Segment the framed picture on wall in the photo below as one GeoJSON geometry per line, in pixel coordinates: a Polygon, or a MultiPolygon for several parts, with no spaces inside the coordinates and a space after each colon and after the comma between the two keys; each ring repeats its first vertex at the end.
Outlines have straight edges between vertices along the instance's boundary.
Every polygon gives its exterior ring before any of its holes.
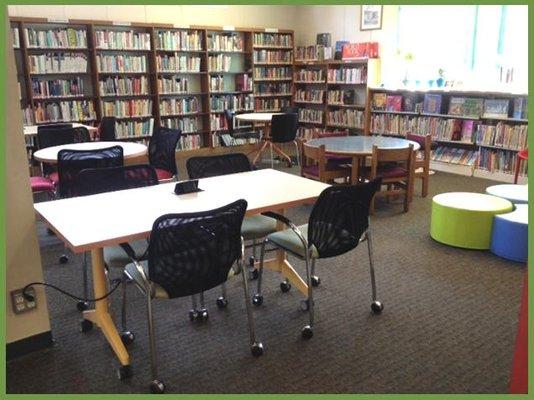
{"type": "Polygon", "coordinates": [[[382,25],[382,13],[383,5],[361,5],[360,16],[360,30],[374,30],[381,29],[382,25]]]}

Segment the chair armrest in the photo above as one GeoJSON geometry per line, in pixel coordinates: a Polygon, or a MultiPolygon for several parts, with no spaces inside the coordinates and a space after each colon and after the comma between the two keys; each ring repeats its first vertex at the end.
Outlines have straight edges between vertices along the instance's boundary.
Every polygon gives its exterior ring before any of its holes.
{"type": "Polygon", "coordinates": [[[280,214],[273,212],[268,211],[270,212],[266,212],[262,213],[262,215],[275,219],[285,224],[286,225],[298,236],[306,250],[306,254],[308,253],[309,249],[307,240],[303,235],[299,228],[291,221],[286,217],[280,214]]]}

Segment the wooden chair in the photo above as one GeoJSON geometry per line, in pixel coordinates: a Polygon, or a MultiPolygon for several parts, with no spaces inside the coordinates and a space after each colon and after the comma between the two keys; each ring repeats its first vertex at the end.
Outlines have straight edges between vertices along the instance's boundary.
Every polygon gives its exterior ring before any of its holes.
{"type": "MultiPolygon", "coordinates": [[[[420,146],[420,151],[416,155],[414,159],[414,179],[422,179],[422,197],[426,197],[428,194],[430,170],[430,162],[431,140],[431,134],[423,135],[418,135],[407,133],[407,139],[411,141],[417,142],[420,146]]],[[[412,194],[413,196],[413,189],[412,194]]]]}
{"type": "MultiPolygon", "coordinates": [[[[386,196],[388,199],[392,196],[404,195],[404,212],[408,212],[410,203],[411,193],[413,191],[414,169],[414,154],[413,145],[403,149],[380,149],[375,145],[372,152],[371,167],[367,169],[366,176],[367,179],[382,178],[382,186],[386,185],[387,189],[378,191],[375,196],[386,196]]],[[[374,213],[374,199],[371,205],[371,213],[374,213]]]]}
{"type": "Polygon", "coordinates": [[[323,182],[333,182],[334,179],[341,178],[346,182],[350,179],[351,169],[336,162],[327,160],[325,153],[325,146],[315,147],[309,145],[303,141],[302,147],[301,176],[316,180],[323,182]]]}

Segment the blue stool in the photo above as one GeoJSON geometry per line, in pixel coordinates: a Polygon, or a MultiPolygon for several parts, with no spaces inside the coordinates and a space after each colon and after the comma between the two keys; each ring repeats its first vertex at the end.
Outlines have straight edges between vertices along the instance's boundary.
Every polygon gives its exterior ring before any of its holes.
{"type": "Polygon", "coordinates": [[[528,252],[528,204],[518,204],[513,212],[494,216],[490,251],[496,255],[503,258],[523,263],[527,262],[528,252]]]}

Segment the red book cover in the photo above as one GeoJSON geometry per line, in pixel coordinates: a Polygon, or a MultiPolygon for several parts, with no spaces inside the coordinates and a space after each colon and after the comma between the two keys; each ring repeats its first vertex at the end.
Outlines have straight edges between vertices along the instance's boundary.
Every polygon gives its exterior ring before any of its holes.
{"type": "Polygon", "coordinates": [[[401,111],[402,105],[402,96],[400,95],[389,95],[387,96],[386,107],[386,111],[391,111],[396,112],[401,111]]]}

